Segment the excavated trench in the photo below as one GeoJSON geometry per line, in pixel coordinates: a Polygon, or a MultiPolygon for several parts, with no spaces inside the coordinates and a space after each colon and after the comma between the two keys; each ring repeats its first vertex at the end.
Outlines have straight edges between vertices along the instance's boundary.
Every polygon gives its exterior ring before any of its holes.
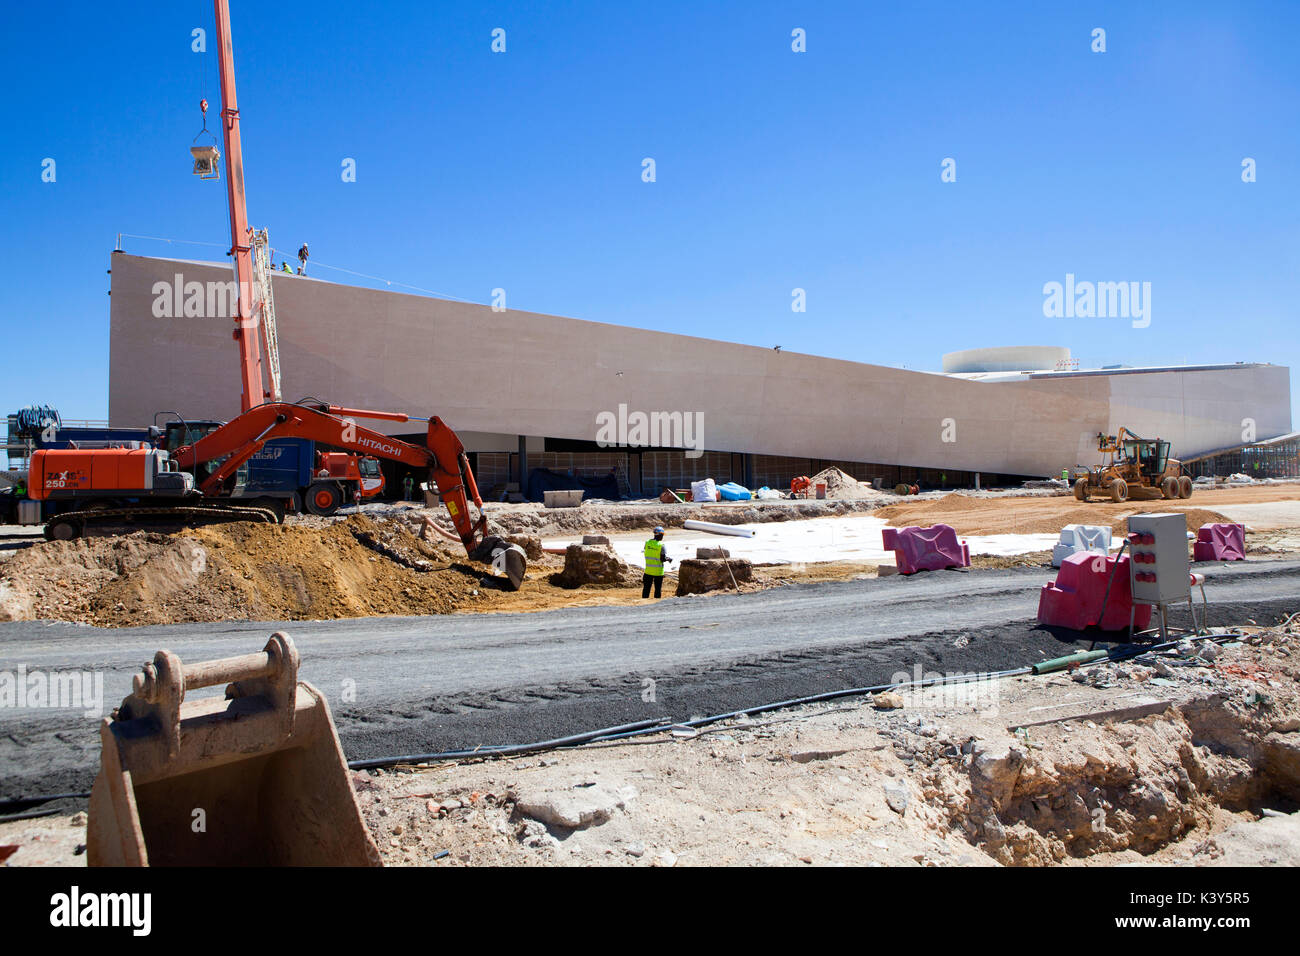
{"type": "Polygon", "coordinates": [[[1128,850],[1147,855],[1197,834],[1205,834],[1265,809],[1292,812],[1300,806],[1300,721],[1265,691],[1205,693],[1142,720],[1093,727],[1066,724],[1032,728],[1000,741],[975,741],[958,767],[938,765],[926,782],[928,799],[945,808],[951,825],[972,843],[1006,865],[1040,865],[1128,850]]]}

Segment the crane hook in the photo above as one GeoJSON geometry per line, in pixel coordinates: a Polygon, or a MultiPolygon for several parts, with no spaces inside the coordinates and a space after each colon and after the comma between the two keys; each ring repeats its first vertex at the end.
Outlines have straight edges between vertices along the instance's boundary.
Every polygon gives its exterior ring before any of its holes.
{"type": "Polygon", "coordinates": [[[206,114],[209,102],[204,97],[200,102],[200,107],[203,118],[203,126],[199,134],[195,137],[193,142],[197,144],[200,138],[206,134],[212,141],[212,145],[202,146],[192,145],[191,150],[193,158],[193,173],[203,179],[214,179],[219,178],[219,168],[220,152],[216,145],[216,137],[206,126],[206,114]]]}

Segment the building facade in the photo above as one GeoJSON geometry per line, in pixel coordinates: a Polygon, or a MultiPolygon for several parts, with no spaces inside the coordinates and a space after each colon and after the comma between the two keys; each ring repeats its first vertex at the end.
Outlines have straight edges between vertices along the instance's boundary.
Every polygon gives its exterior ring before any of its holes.
{"type": "MultiPolygon", "coordinates": [[[[342,405],[440,416],[463,436],[485,489],[518,478],[520,464],[605,474],[614,467],[628,492],[648,495],[704,476],[786,488],[791,477],[835,464],[862,478],[960,487],[981,473],[987,483],[1001,476],[1040,477],[1097,461],[1096,436],[1125,426],[1141,435],[1169,439],[1180,457],[1241,444],[1243,428],[1252,427],[1261,439],[1291,432],[1289,370],[1265,364],[1106,370],[1073,369],[1057,347],[964,352],[951,373],[912,371],[583,320],[344,285],[279,273],[273,278],[285,401],[312,396],[342,405]],[[1045,356],[1055,360],[1052,369],[1015,369],[1016,364],[1042,364],[1045,356]]],[[[157,412],[181,412],[185,417],[229,419],[239,413],[238,349],[231,336],[228,265],[118,254],[112,255],[109,419],[114,426],[151,424],[157,412]]],[[[411,434],[410,424],[374,422],[376,429],[398,436],[411,434]]]]}

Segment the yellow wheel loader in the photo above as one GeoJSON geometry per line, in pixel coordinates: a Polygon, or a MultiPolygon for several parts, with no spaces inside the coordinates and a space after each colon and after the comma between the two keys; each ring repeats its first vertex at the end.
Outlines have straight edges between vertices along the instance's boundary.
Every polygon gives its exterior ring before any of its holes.
{"type": "Polygon", "coordinates": [[[1107,496],[1114,502],[1123,502],[1131,497],[1177,499],[1190,498],[1194,487],[1191,478],[1182,474],[1181,462],[1169,456],[1170,442],[1159,439],[1142,439],[1121,426],[1118,436],[1110,436],[1098,433],[1098,450],[1109,456],[1105,462],[1090,469],[1076,469],[1073,473],[1073,491],[1076,499],[1087,502],[1093,496],[1107,496]]]}

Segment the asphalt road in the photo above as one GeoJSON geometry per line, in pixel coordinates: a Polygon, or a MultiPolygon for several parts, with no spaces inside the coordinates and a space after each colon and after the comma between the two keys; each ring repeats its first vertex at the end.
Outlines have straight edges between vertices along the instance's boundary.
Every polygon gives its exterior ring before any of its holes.
{"type": "MultiPolygon", "coordinates": [[[[1035,621],[1038,590],[1048,578],[1040,569],[957,571],[854,581],[794,585],[750,594],[665,600],[653,606],[566,609],[539,613],[355,619],[338,621],[164,626],[107,630],[65,623],[0,623],[0,672],[85,670],[103,675],[103,714],[110,712],[129,691],[131,678],[158,648],[169,648],[189,662],[260,650],[271,630],[284,629],[294,638],[302,659],[301,675],[329,698],[348,759],[536,740],[651,717],[686,718],[831,690],[887,682],[900,672],[971,672],[1013,667],[1070,652],[1083,635],[1040,628],[1035,621]]],[[[0,711],[0,798],[87,788],[98,764],[97,716],[68,710],[8,707],[0,711]]],[[[1210,623],[1271,622],[1300,609],[1300,562],[1259,561],[1210,569],[1210,623]]]]}

